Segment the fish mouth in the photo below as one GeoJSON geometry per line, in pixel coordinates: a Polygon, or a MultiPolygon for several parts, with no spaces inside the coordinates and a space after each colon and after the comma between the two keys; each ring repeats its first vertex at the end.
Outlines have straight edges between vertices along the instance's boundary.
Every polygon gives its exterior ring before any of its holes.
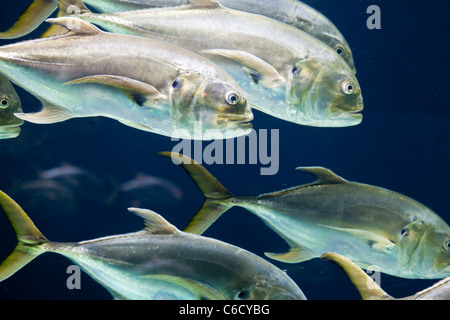
{"type": "Polygon", "coordinates": [[[242,115],[228,114],[217,116],[216,120],[219,127],[236,127],[245,129],[250,128],[252,128],[252,124],[250,123],[254,118],[253,113],[249,113],[242,115]]]}
{"type": "Polygon", "coordinates": [[[20,126],[24,123],[23,122],[19,124],[15,124],[0,126],[0,139],[3,139],[14,138],[20,135],[21,130],[20,126]]]}
{"type": "Polygon", "coordinates": [[[335,117],[335,118],[344,119],[349,119],[362,120],[363,116],[360,112],[364,109],[363,105],[358,105],[356,108],[350,111],[344,111],[335,117]]]}

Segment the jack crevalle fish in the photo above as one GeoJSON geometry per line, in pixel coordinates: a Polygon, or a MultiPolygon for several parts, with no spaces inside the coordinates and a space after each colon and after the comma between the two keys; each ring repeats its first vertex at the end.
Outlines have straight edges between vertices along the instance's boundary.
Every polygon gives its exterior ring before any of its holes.
{"type": "Polygon", "coordinates": [[[205,56],[227,71],[239,84],[246,93],[252,107],[275,117],[302,125],[321,127],[343,127],[357,125],[362,121],[363,100],[360,87],[353,71],[343,59],[331,48],[312,36],[291,26],[260,15],[228,9],[213,0],[191,1],[192,4],[174,8],[162,8],[105,14],[96,14],[91,12],[78,0],[61,0],[61,12],[67,12],[70,5],[76,4],[80,9],[79,18],[94,23],[111,32],[133,35],[169,42],[205,56]]]}
{"type": "Polygon", "coordinates": [[[19,119],[13,113],[22,112],[22,108],[20,99],[10,81],[2,76],[0,76],[0,139],[4,139],[15,138],[20,135],[21,130],[20,126],[23,124],[23,120],[19,119]]]}
{"type": "Polygon", "coordinates": [[[342,268],[348,276],[351,281],[355,286],[364,300],[450,300],[450,277],[447,277],[427,288],[412,295],[400,298],[395,298],[387,293],[371,278],[359,267],[350,260],[336,253],[325,253],[320,257],[324,260],[329,260],[334,262],[342,268]]]}
{"type": "Polygon", "coordinates": [[[43,110],[35,113],[15,113],[18,118],[35,123],[54,123],[78,117],[102,116],[115,119],[131,127],[171,137],[197,139],[202,139],[205,131],[209,130],[227,132],[228,137],[247,134],[251,131],[252,112],[243,91],[227,73],[208,60],[190,51],[165,43],[139,37],[114,34],[102,31],[84,20],[63,18],[49,19],[50,23],[64,26],[71,31],[59,36],[21,42],[0,47],[0,73],[38,98],[43,103],[43,110]]]}
{"type": "Polygon", "coordinates": [[[379,187],[347,181],[324,167],[301,167],[296,169],[317,176],[317,180],[311,183],[275,192],[252,197],[236,197],[223,186],[203,167],[188,157],[174,153],[164,152],[159,155],[171,158],[185,170],[204,194],[206,200],[199,212],[194,216],[185,231],[200,234],[204,232],[222,213],[234,206],[243,207],[259,217],[288,243],[290,250],[285,253],[265,253],[270,258],[288,263],[297,263],[321,256],[324,252],[335,252],[348,258],[362,268],[377,266],[381,272],[404,278],[421,278],[425,279],[442,278],[450,275],[450,228],[445,221],[427,207],[404,195],[379,187]]]}
{"type": "Polygon", "coordinates": [[[17,235],[18,243],[14,250],[0,266],[0,281],[7,279],[36,257],[45,252],[51,252],[63,255],[78,265],[94,279],[111,292],[115,299],[153,300],[196,299],[234,299],[238,300],[261,299],[306,299],[302,291],[287,274],[265,260],[245,250],[214,239],[182,232],[159,215],[150,210],[135,208],[128,209],[145,220],[145,228],[141,231],[73,243],[52,242],[47,240],[17,203],[0,190],[0,204],[17,235]]]}
{"type": "MultiPolygon", "coordinates": [[[[229,8],[256,14],[260,14],[293,26],[312,35],[322,41],[335,50],[338,54],[342,56],[353,70],[355,69],[351,48],[344,37],[335,25],[326,17],[315,9],[300,1],[294,0],[220,0],[221,4],[229,8]]],[[[25,12],[21,16],[15,25],[8,30],[0,33],[0,38],[7,39],[17,38],[26,34],[34,30],[43,21],[50,16],[57,6],[57,0],[35,0],[25,12]]],[[[84,0],[83,2],[93,7],[100,12],[105,12],[110,13],[124,11],[128,11],[160,7],[173,7],[187,4],[188,0],[136,0],[132,1],[126,0],[84,0]]],[[[78,9],[72,8],[73,13],[78,9]]]]}

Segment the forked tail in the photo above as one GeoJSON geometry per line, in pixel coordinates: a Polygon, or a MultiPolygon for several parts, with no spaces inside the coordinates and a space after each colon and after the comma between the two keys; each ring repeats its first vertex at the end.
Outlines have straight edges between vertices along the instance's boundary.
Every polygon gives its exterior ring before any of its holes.
{"type": "Polygon", "coordinates": [[[184,231],[195,234],[201,234],[225,212],[234,205],[226,201],[234,196],[213,176],[202,166],[189,157],[177,153],[169,152],[162,152],[157,154],[172,159],[173,162],[180,165],[188,174],[202,192],[206,199],[203,205],[194,217],[193,217],[184,231]]]}
{"type": "Polygon", "coordinates": [[[57,8],[57,0],[34,0],[30,6],[26,9],[18,19],[16,23],[9,29],[3,32],[0,32],[0,39],[15,39],[26,35],[30,33],[40,26],[42,22],[52,14],[57,8]]]}
{"type": "Polygon", "coordinates": [[[45,250],[39,248],[39,244],[47,243],[48,241],[37,228],[20,206],[6,194],[0,191],[0,205],[16,233],[18,243],[13,251],[0,265],[0,281],[7,279],[40,254],[45,252],[45,250]]]}
{"type": "MultiPolygon", "coordinates": [[[[85,13],[89,13],[91,12],[85,5],[81,0],[57,0],[58,10],[57,17],[68,17],[72,16],[76,18],[85,13]]],[[[60,26],[56,24],[52,24],[40,37],[48,37],[67,33],[67,28],[60,26]]]]}

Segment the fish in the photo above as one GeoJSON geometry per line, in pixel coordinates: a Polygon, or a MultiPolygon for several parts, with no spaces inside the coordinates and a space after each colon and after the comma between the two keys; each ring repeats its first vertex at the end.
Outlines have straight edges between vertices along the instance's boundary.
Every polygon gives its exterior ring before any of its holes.
{"type": "Polygon", "coordinates": [[[63,26],[69,31],[59,36],[24,41],[0,47],[0,73],[12,82],[26,90],[41,101],[43,105],[42,111],[28,113],[15,113],[16,117],[29,122],[41,124],[48,124],[60,122],[73,118],[102,116],[114,119],[133,128],[174,138],[203,139],[203,134],[208,131],[226,133],[229,138],[247,134],[251,131],[253,114],[243,91],[231,76],[207,59],[187,50],[163,42],[132,36],[120,35],[102,31],[86,21],[64,17],[46,20],[50,23],[63,26]]]}
{"type": "Polygon", "coordinates": [[[10,81],[4,77],[0,75],[0,139],[6,139],[15,138],[19,136],[21,131],[21,125],[25,122],[17,117],[13,114],[22,111],[21,101],[14,88],[10,81]]]}
{"type": "Polygon", "coordinates": [[[359,125],[362,121],[362,112],[364,105],[360,85],[354,73],[342,57],[324,43],[310,35],[291,26],[263,16],[229,9],[222,6],[214,0],[192,0],[188,5],[172,8],[162,8],[112,13],[97,14],[92,12],[79,0],[60,0],[60,12],[67,12],[69,7],[75,5],[81,9],[76,17],[90,22],[111,32],[138,36],[166,42],[185,48],[206,57],[218,65],[232,76],[246,93],[252,108],[280,119],[301,125],[319,127],[345,127],[359,125]]]}
{"type": "Polygon", "coordinates": [[[184,230],[195,234],[201,234],[225,212],[235,206],[244,208],[257,216],[272,230],[285,240],[290,248],[288,252],[280,253],[265,253],[266,257],[287,263],[300,263],[320,256],[327,252],[335,252],[348,258],[362,268],[376,266],[381,272],[402,278],[421,279],[443,278],[450,275],[450,227],[441,217],[424,205],[404,195],[379,187],[346,180],[325,167],[299,167],[295,170],[315,175],[316,180],[310,183],[256,196],[235,196],[202,166],[187,156],[172,152],[162,152],[158,155],[171,159],[177,165],[182,167],[202,192],[206,199],[203,205],[184,230]]]}
{"type": "Polygon", "coordinates": [[[447,277],[439,281],[431,286],[412,295],[399,298],[395,298],[386,292],[366,273],[350,260],[345,257],[335,253],[324,253],[320,258],[326,261],[328,260],[335,263],[341,267],[358,290],[363,300],[450,300],[450,277],[447,277]]]}
{"type": "Polygon", "coordinates": [[[16,233],[18,242],[14,250],[0,265],[0,281],[7,279],[36,257],[46,252],[58,253],[68,258],[108,290],[115,299],[146,300],[164,299],[168,300],[183,299],[233,299],[240,300],[263,299],[306,299],[305,295],[293,280],[284,272],[264,259],[243,249],[212,238],[182,232],[160,215],[148,209],[132,208],[127,209],[145,221],[145,227],[142,231],[98,238],[91,240],[72,243],[52,242],[43,235],[19,205],[4,192],[0,191],[0,205],[16,233]]]}
{"type": "Polygon", "coordinates": [[[164,205],[165,207],[179,204],[183,198],[183,193],[179,186],[170,181],[157,176],[151,175],[141,172],[136,175],[136,177],[119,185],[119,191],[128,198],[131,199],[132,206],[142,206],[142,203],[148,203],[153,205],[158,204],[164,205]]]}
{"type": "MultiPolygon", "coordinates": [[[[279,21],[293,26],[312,35],[332,48],[340,55],[341,55],[351,68],[356,71],[355,65],[351,48],[345,38],[336,26],[325,16],[315,9],[301,1],[293,0],[220,0],[221,4],[226,7],[237,10],[266,16],[279,21]]],[[[21,16],[15,25],[6,31],[0,34],[0,39],[13,39],[23,36],[37,28],[41,22],[48,18],[57,7],[57,0],[35,0],[30,6],[21,16]]],[[[175,7],[188,4],[188,0],[140,0],[136,1],[118,0],[84,0],[83,2],[94,8],[99,12],[108,13],[146,9],[150,8],[175,7]]]]}

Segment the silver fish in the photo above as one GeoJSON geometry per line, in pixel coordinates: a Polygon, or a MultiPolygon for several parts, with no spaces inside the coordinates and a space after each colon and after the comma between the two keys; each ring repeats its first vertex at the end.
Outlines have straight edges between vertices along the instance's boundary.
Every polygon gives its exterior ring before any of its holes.
{"type": "Polygon", "coordinates": [[[290,250],[286,253],[265,253],[270,258],[288,263],[297,263],[319,257],[326,252],[335,252],[347,257],[363,268],[375,265],[384,273],[406,278],[422,278],[426,279],[443,278],[450,275],[450,228],[444,220],[427,207],[404,195],[379,187],[348,181],[338,176],[330,170],[320,167],[301,167],[296,169],[315,175],[318,179],[311,183],[254,197],[236,197],[224,187],[203,167],[188,157],[170,152],[164,152],[159,154],[170,158],[185,170],[204,194],[206,200],[201,209],[191,220],[185,231],[201,234],[223,213],[234,206],[243,207],[259,217],[289,244],[290,250]]]}
{"type": "Polygon", "coordinates": [[[171,137],[197,139],[202,139],[204,131],[211,130],[228,133],[228,137],[243,135],[251,132],[251,124],[247,123],[254,118],[242,88],[224,71],[208,60],[187,50],[168,44],[153,40],[104,32],[87,22],[77,19],[61,18],[49,19],[52,24],[63,25],[70,30],[67,34],[48,38],[26,41],[0,47],[0,73],[38,98],[43,104],[43,109],[36,113],[15,113],[18,118],[35,123],[55,123],[77,117],[103,116],[115,119],[131,127],[171,137]]]}
{"type": "Polygon", "coordinates": [[[336,253],[325,253],[320,257],[324,260],[329,260],[334,262],[341,267],[358,290],[361,296],[365,300],[450,300],[450,277],[445,278],[431,286],[410,296],[399,298],[395,298],[387,293],[366,273],[350,260],[336,253]]]}
{"type": "MultiPolygon", "coordinates": [[[[293,26],[310,34],[322,41],[332,48],[345,59],[351,68],[355,71],[355,66],[351,49],[344,37],[335,25],[325,16],[310,6],[300,1],[294,0],[220,0],[221,4],[232,9],[263,15],[293,26]]],[[[56,9],[57,5],[57,0],[35,0],[32,4],[21,16],[16,24],[5,32],[0,33],[0,38],[8,39],[20,37],[32,31],[56,9]]],[[[189,0],[136,0],[132,1],[126,0],[84,0],[83,2],[93,7],[100,12],[105,12],[109,13],[162,7],[173,7],[187,4],[189,0]]]]}
{"type": "Polygon", "coordinates": [[[149,210],[134,208],[128,210],[145,220],[145,229],[137,232],[99,238],[92,240],[73,243],[51,242],[44,237],[20,206],[0,190],[0,204],[14,229],[19,243],[11,254],[0,266],[0,282],[9,277],[40,254],[47,252],[58,253],[70,259],[111,292],[116,299],[237,299],[245,300],[254,299],[305,299],[303,292],[287,274],[265,260],[245,250],[214,239],[182,232],[159,215],[149,210]]]}
{"type": "Polygon", "coordinates": [[[23,120],[19,119],[13,113],[22,112],[22,108],[20,99],[10,81],[2,76],[0,76],[0,139],[4,139],[15,138],[20,135],[21,130],[20,126],[23,124],[23,120]]]}
{"type": "Polygon", "coordinates": [[[100,26],[105,29],[112,32],[139,36],[172,43],[200,54],[215,62],[232,76],[247,94],[250,103],[253,108],[281,119],[303,125],[322,127],[341,127],[357,125],[362,122],[362,116],[359,112],[363,109],[363,101],[359,84],[354,73],[343,59],[332,49],[314,37],[291,26],[263,16],[224,8],[213,0],[193,1],[193,4],[174,8],[164,8],[141,10],[108,14],[96,14],[91,12],[78,0],[61,0],[61,12],[66,12],[68,7],[74,3],[80,7],[80,13],[77,17],[100,26]]]}

